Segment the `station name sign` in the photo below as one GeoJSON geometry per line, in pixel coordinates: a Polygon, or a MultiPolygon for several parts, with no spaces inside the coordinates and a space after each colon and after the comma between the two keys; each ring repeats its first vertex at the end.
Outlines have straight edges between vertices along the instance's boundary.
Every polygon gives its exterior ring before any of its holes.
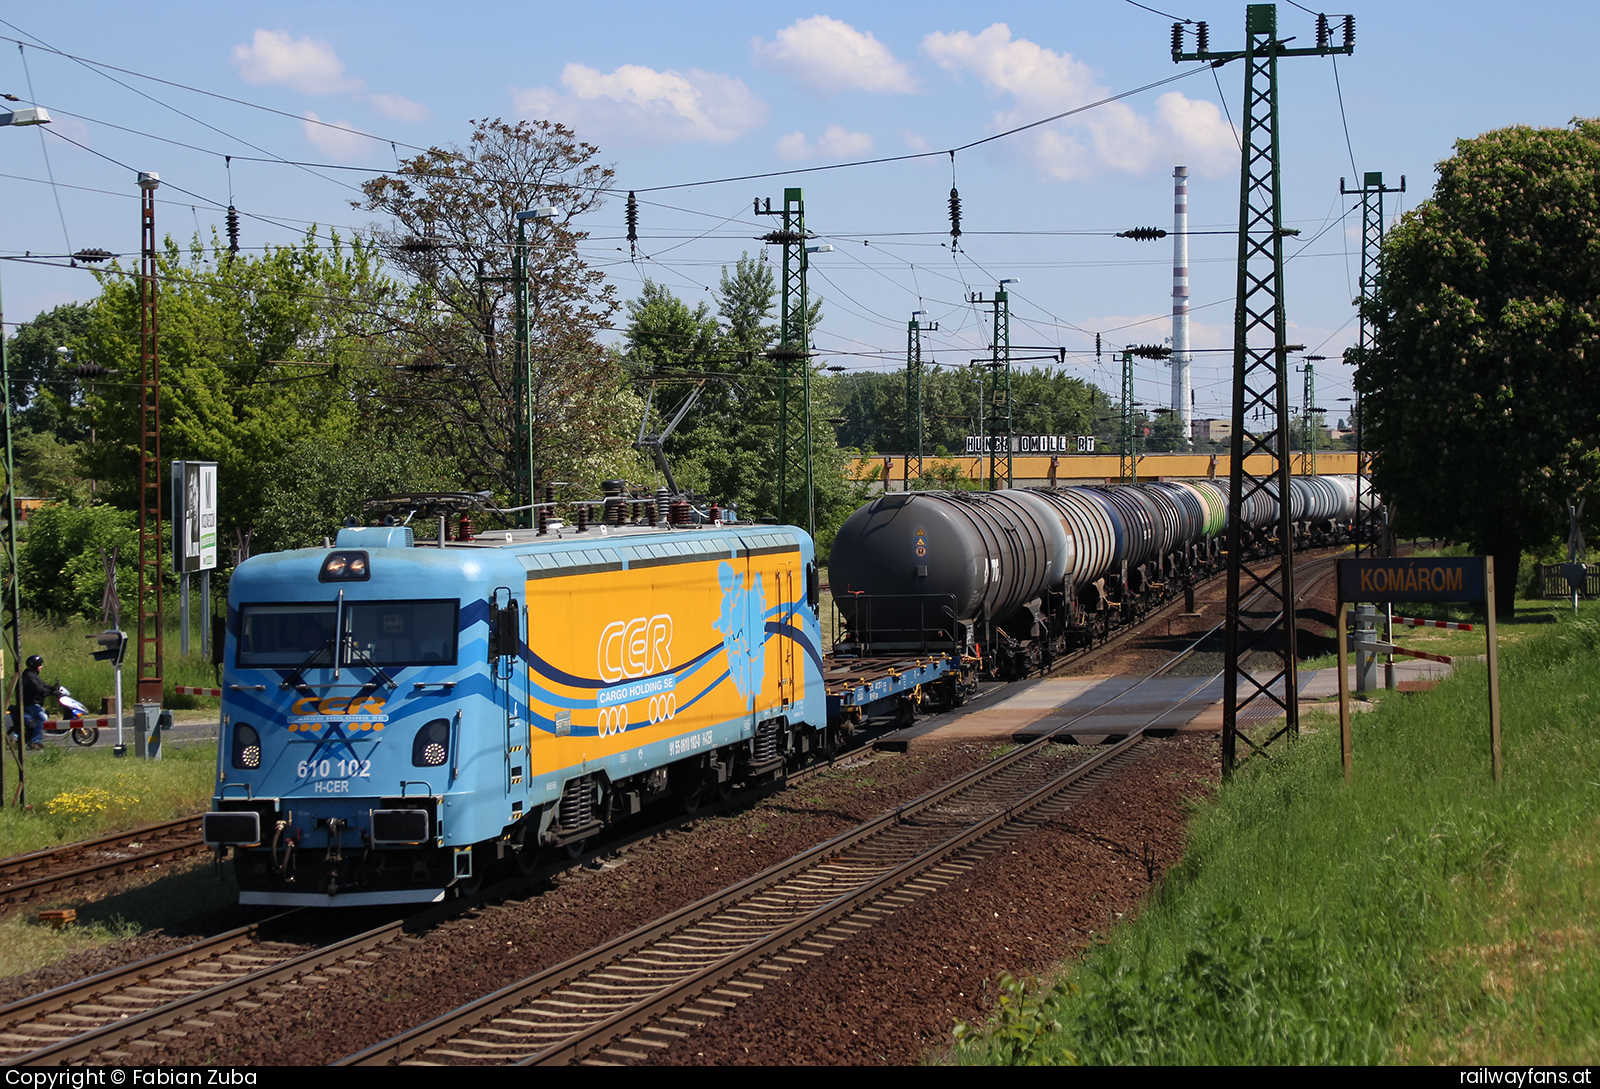
{"type": "Polygon", "coordinates": [[[1483,557],[1460,558],[1416,558],[1342,559],[1338,561],[1339,597],[1345,602],[1458,602],[1481,601],[1487,596],[1483,557]]]}
{"type": "MultiPolygon", "coordinates": [[[[1010,442],[1011,454],[1062,454],[1095,452],[1095,437],[1083,435],[1076,436],[1058,435],[1013,435],[1010,442]]],[[[977,436],[967,435],[965,439],[965,453],[969,455],[979,454],[1004,453],[1006,444],[1003,436],[977,436]]]]}

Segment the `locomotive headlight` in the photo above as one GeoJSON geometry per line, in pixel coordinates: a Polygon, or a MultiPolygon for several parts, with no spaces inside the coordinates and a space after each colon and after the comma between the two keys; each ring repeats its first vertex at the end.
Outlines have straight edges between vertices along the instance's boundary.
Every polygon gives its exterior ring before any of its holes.
{"type": "Polygon", "coordinates": [[[319,581],[367,581],[370,577],[369,557],[365,551],[339,551],[330,553],[324,562],[319,573],[319,581]]]}
{"type": "Polygon", "coordinates": [[[232,763],[235,768],[247,770],[258,769],[261,765],[261,746],[259,732],[249,724],[239,723],[234,726],[232,744],[232,763]]]}
{"type": "Polygon", "coordinates": [[[438,767],[444,765],[448,758],[450,734],[450,723],[448,719],[440,718],[428,722],[418,730],[413,743],[413,765],[419,767],[438,767]]]}

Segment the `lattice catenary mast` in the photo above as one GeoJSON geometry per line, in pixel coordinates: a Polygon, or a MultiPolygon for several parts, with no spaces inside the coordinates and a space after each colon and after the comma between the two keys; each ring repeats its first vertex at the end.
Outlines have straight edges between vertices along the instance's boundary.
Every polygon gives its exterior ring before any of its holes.
{"type": "Polygon", "coordinates": [[[1298,735],[1295,598],[1289,495],[1290,478],[1286,324],[1283,285],[1283,238],[1299,232],[1282,227],[1277,68],[1279,58],[1353,53],[1354,18],[1343,17],[1343,44],[1332,45],[1327,17],[1318,15],[1315,46],[1292,48],[1277,36],[1276,5],[1248,5],[1243,50],[1211,51],[1205,22],[1195,25],[1197,50],[1185,52],[1185,24],[1172,25],[1173,62],[1205,61],[1217,66],[1239,59],[1245,62],[1238,268],[1235,322],[1233,406],[1230,470],[1223,743],[1223,769],[1230,770],[1238,763],[1238,741],[1259,752],[1282,735],[1298,735]],[[1247,501],[1263,491],[1280,496],[1275,565],[1262,575],[1242,563],[1245,543],[1241,516],[1247,501]],[[1249,592],[1261,591],[1265,599],[1251,611],[1275,619],[1255,632],[1241,622],[1241,600],[1247,579],[1249,592]],[[1261,740],[1253,740],[1240,728],[1252,721],[1271,721],[1283,714],[1283,724],[1261,740]],[[1243,666],[1252,650],[1278,666],[1264,680],[1243,666]],[[1273,467],[1267,476],[1246,472],[1247,456],[1266,453],[1273,467]],[[1256,432],[1246,433],[1251,414],[1262,416],[1256,432]]]}
{"type": "Polygon", "coordinates": [[[141,193],[140,353],[141,363],[140,424],[140,449],[138,631],[137,701],[143,703],[160,705],[164,689],[162,562],[162,489],[160,433],[160,387],[157,307],[159,287],[156,257],[155,194],[160,178],[153,172],[141,172],[138,181],[141,193]]]}
{"type": "MultiPolygon", "coordinates": [[[[1405,192],[1406,184],[1403,174],[1399,189],[1384,186],[1382,172],[1365,172],[1361,189],[1348,189],[1343,178],[1339,180],[1341,195],[1360,195],[1362,199],[1362,255],[1359,298],[1355,301],[1360,308],[1358,345],[1363,359],[1371,343],[1370,305],[1376,297],[1380,276],[1379,265],[1384,227],[1383,196],[1388,193],[1405,192]]],[[[1369,520],[1370,492],[1365,482],[1370,474],[1369,455],[1362,443],[1363,422],[1358,393],[1355,407],[1357,446],[1356,525],[1363,528],[1369,520]]],[[[1354,555],[1361,554],[1361,536],[1357,535],[1354,555]]]]}
{"type": "Polygon", "coordinates": [[[807,283],[807,232],[804,221],[803,191],[798,188],[785,188],[782,211],[772,209],[770,198],[763,209],[759,198],[755,203],[755,214],[781,216],[782,228],[764,235],[762,241],[782,247],[781,321],[779,346],[766,354],[778,365],[779,405],[776,517],[779,523],[803,524],[809,533],[815,536],[815,513],[810,383],[811,377],[807,283]],[[797,398],[793,387],[798,376],[800,388],[797,398]]]}

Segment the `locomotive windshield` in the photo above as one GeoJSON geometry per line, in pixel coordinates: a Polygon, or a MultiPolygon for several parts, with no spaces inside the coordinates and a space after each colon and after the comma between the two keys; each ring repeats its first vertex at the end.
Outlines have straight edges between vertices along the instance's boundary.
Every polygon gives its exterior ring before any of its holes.
{"type": "Polygon", "coordinates": [[[236,663],[241,668],[310,667],[331,665],[337,608],[331,603],[311,603],[246,605],[242,608],[237,648],[236,663]]]}
{"type": "Polygon", "coordinates": [[[344,609],[345,647],[342,664],[369,664],[378,666],[451,665],[456,663],[458,602],[454,600],[427,601],[345,602],[344,609]]]}
{"type": "MultiPolygon", "coordinates": [[[[423,665],[455,665],[457,658],[457,626],[459,603],[453,600],[343,602],[340,665],[404,666],[423,665]]],[[[239,668],[310,668],[332,666],[335,628],[340,621],[341,606],[331,603],[254,604],[242,606],[236,660],[239,668]]]]}

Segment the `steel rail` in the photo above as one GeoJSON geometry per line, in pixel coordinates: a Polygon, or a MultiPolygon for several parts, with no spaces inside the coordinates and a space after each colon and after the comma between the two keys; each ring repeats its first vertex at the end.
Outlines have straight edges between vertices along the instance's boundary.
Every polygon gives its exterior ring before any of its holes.
{"type": "Polygon", "coordinates": [[[198,830],[200,817],[193,816],[147,825],[41,850],[0,859],[0,879],[49,866],[75,853],[131,843],[159,836],[166,836],[185,828],[198,830]]]}
{"type": "MultiPolygon", "coordinates": [[[[381,1043],[339,1061],[336,1065],[380,1065],[405,1059],[520,1005],[528,995],[544,993],[647,949],[752,898],[893,829],[909,825],[914,818],[1018,766],[1051,743],[1045,737],[1024,746],[937,789],[755,875],[614,940],[381,1043]]],[[[1139,740],[1132,735],[1122,747],[1106,748],[1067,772],[1082,778],[1139,740]]],[[[1023,799],[1013,799],[983,821],[1013,819],[1023,799]]],[[[884,876],[881,872],[871,880],[874,884],[884,876]]],[[[845,902],[836,896],[833,904],[845,902]]]]}
{"type": "Polygon", "coordinates": [[[239,966],[227,964],[223,959],[252,947],[259,951],[253,958],[278,962],[288,959],[288,953],[274,957],[265,950],[276,944],[261,941],[261,927],[280,921],[295,912],[287,913],[218,934],[210,938],[81,980],[0,1007],[0,1057],[18,1058],[61,1041],[63,1033],[75,1038],[88,1029],[119,1020],[132,1013],[145,1012],[167,1002],[167,995],[132,995],[126,989],[133,987],[158,992],[161,985],[173,985],[176,973],[211,960],[219,961],[211,971],[223,973],[239,966]],[[115,995],[118,1005],[108,1005],[105,998],[115,995]]]}

